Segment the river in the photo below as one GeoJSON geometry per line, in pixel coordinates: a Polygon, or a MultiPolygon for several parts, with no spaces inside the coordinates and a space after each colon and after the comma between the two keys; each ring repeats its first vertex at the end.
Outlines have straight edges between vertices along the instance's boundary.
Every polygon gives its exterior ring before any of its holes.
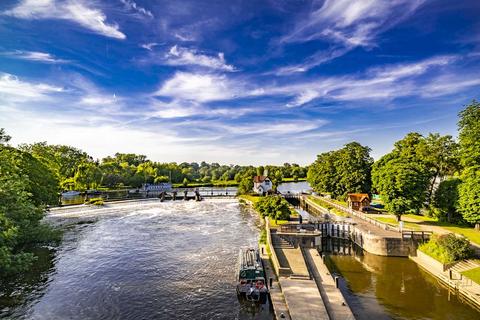
{"type": "MultiPolygon", "coordinates": [[[[0,318],[9,319],[246,319],[272,319],[273,315],[268,305],[257,307],[236,298],[234,278],[238,248],[246,246],[256,246],[260,228],[260,221],[255,213],[239,205],[237,200],[175,201],[160,202],[156,198],[126,203],[112,203],[98,209],[86,207],[66,208],[52,211],[47,220],[65,229],[63,242],[56,248],[39,250],[39,259],[31,272],[20,279],[0,284],[0,318]]],[[[381,319],[480,319],[480,314],[451,294],[432,277],[407,258],[379,257],[346,246],[335,249],[347,254],[331,256],[330,270],[342,275],[341,288],[358,320],[381,319]]],[[[284,185],[282,191],[298,192],[309,186],[305,183],[284,185]]]]}
{"type": "Polygon", "coordinates": [[[97,210],[74,211],[66,209],[52,213],[49,220],[66,228],[63,243],[53,255],[53,263],[46,263],[44,270],[33,270],[44,275],[28,275],[36,280],[19,282],[14,290],[4,290],[0,302],[0,317],[21,319],[273,319],[268,304],[257,308],[246,302],[238,301],[235,289],[235,271],[239,247],[256,246],[259,232],[259,218],[249,210],[242,209],[236,200],[225,200],[160,202],[156,200],[148,200],[140,203],[116,204],[97,210]]]}
{"type": "Polygon", "coordinates": [[[357,320],[415,319],[464,320],[480,319],[480,313],[461,300],[458,296],[451,293],[432,276],[408,258],[377,256],[364,251],[357,247],[350,244],[340,245],[335,249],[345,254],[334,254],[328,256],[329,268],[332,274],[337,274],[343,277],[340,282],[341,289],[357,320]]]}

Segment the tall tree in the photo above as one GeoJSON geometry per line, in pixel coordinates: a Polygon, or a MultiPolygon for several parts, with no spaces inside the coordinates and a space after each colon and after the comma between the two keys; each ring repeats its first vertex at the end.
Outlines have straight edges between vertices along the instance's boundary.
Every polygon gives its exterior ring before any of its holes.
{"type": "Polygon", "coordinates": [[[458,204],[459,192],[459,188],[461,181],[459,178],[452,178],[440,182],[433,199],[433,206],[435,214],[439,220],[443,220],[449,222],[455,221],[461,219],[461,215],[459,215],[457,210],[458,204]]]}
{"type": "Polygon", "coordinates": [[[321,154],[317,156],[317,160],[310,166],[307,175],[307,179],[312,187],[315,191],[329,193],[336,198],[345,197],[348,193],[355,192],[360,192],[369,193],[371,189],[371,171],[373,160],[370,156],[370,148],[363,146],[355,141],[344,146],[342,149],[321,154]]]}
{"type": "Polygon", "coordinates": [[[425,140],[419,133],[409,133],[403,139],[396,142],[394,149],[391,153],[385,155],[373,165],[372,176],[373,188],[381,194],[387,210],[395,214],[399,221],[402,214],[408,211],[419,212],[426,200],[428,187],[432,177],[432,173],[421,151],[425,148],[425,140]]]}
{"type": "Polygon", "coordinates": [[[472,101],[472,103],[459,113],[459,120],[458,124],[459,128],[460,160],[463,169],[461,177],[462,181],[459,190],[459,210],[466,221],[475,224],[476,229],[480,231],[480,140],[480,104],[476,101],[472,101]]]}

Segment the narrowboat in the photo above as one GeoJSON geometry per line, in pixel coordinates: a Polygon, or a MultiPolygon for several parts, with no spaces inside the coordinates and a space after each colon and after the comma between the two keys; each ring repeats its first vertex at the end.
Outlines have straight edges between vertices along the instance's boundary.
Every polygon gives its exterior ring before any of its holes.
{"type": "Polygon", "coordinates": [[[247,300],[256,302],[265,303],[267,298],[268,290],[266,284],[265,273],[258,249],[248,248],[246,249],[241,249],[238,258],[238,267],[236,276],[237,284],[237,294],[240,296],[244,296],[247,300]]]}

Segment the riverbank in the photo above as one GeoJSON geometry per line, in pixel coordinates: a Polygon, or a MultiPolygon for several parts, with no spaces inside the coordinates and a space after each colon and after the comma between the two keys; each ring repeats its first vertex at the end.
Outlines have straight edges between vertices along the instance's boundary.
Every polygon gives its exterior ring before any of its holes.
{"type": "Polygon", "coordinates": [[[469,265],[462,261],[457,262],[452,264],[446,265],[417,249],[416,255],[408,257],[412,260],[424,270],[433,276],[454,293],[461,296],[470,304],[480,312],[480,284],[477,283],[463,274],[464,271],[474,269],[480,267],[480,264],[469,265]]]}

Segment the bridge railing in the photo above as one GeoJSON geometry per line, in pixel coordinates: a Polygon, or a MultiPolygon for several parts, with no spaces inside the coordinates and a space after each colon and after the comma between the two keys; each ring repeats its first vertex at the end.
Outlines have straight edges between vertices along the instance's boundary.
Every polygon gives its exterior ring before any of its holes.
{"type": "MultiPolygon", "coordinates": [[[[385,230],[400,232],[400,228],[392,226],[382,222],[380,222],[367,216],[362,212],[348,208],[347,208],[332,201],[323,197],[318,199],[325,202],[335,208],[342,211],[357,217],[385,230]]],[[[305,201],[309,203],[309,205],[320,206],[321,208],[321,206],[312,201],[305,197],[305,201]]]]}

